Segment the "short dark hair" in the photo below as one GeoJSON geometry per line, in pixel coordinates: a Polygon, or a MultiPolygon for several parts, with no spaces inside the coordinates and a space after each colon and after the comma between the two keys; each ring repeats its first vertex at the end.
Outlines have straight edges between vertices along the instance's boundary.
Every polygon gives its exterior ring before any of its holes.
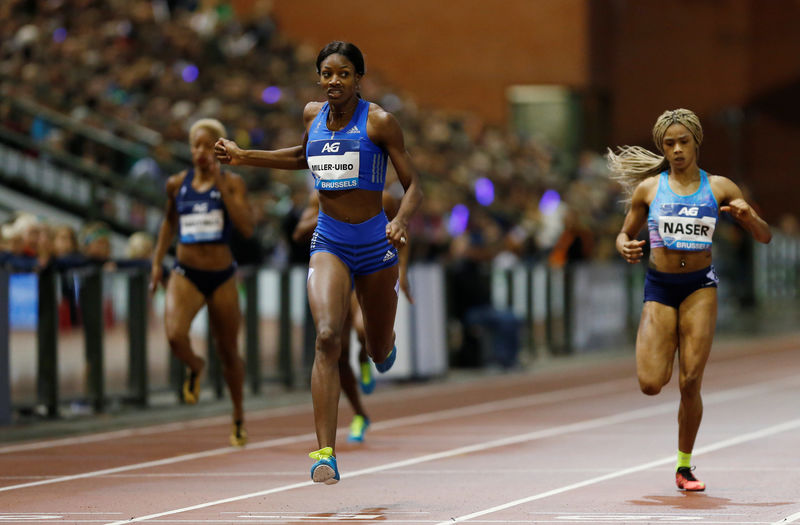
{"type": "Polygon", "coordinates": [[[346,58],[354,65],[356,73],[363,76],[365,73],[365,63],[363,55],[359,48],[355,45],[351,43],[342,41],[332,41],[325,46],[319,53],[316,62],[316,70],[318,75],[320,73],[321,63],[329,56],[335,54],[340,54],[346,58]]]}

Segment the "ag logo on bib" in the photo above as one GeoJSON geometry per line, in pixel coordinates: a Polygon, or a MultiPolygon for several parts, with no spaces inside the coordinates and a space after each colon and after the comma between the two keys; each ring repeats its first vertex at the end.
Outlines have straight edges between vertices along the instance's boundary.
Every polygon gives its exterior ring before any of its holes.
{"type": "Polygon", "coordinates": [[[663,203],[659,209],[657,218],[659,235],[662,239],[666,248],[678,250],[695,251],[708,249],[711,247],[712,239],[716,224],[716,210],[707,205],[693,206],[680,203],[663,203]]]}
{"type": "Polygon", "coordinates": [[[360,146],[359,140],[355,139],[328,140],[313,141],[308,144],[307,151],[307,159],[309,167],[316,180],[314,188],[328,190],[344,190],[358,187],[360,156],[359,152],[360,146]]]}

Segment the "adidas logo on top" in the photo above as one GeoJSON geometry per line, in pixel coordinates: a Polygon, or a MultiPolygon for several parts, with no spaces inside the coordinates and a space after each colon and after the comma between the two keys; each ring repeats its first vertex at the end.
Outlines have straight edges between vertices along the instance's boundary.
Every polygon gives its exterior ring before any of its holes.
{"type": "Polygon", "coordinates": [[[395,257],[395,253],[390,250],[388,250],[383,259],[383,262],[385,262],[395,257]]]}
{"type": "Polygon", "coordinates": [[[356,125],[354,125],[351,129],[346,132],[347,134],[360,133],[360,131],[356,125]]]}

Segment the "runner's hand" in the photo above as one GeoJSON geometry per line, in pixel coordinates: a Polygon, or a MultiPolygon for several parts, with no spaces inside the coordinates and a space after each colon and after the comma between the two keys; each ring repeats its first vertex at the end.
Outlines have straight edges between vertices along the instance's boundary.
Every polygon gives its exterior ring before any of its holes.
{"type": "Polygon", "coordinates": [[[221,138],[214,144],[214,152],[219,162],[223,164],[238,165],[240,160],[242,149],[233,141],[221,138]]]}

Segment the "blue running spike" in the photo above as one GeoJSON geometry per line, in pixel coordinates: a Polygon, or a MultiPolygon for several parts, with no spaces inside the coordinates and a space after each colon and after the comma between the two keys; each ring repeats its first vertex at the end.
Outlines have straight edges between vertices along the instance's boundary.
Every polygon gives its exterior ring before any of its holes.
{"type": "Polygon", "coordinates": [[[325,447],[317,451],[310,453],[308,457],[318,460],[311,466],[311,479],[315,482],[321,482],[329,485],[337,483],[340,479],[336,460],[331,447],[325,447]]]}
{"type": "Polygon", "coordinates": [[[348,438],[348,442],[359,443],[363,442],[365,433],[370,424],[369,419],[361,415],[355,415],[350,426],[350,432],[348,438]]]}
{"type": "Polygon", "coordinates": [[[383,362],[375,364],[377,370],[381,373],[385,373],[391,369],[395,361],[397,352],[396,345],[394,345],[392,350],[383,362]]]}
{"type": "Polygon", "coordinates": [[[376,381],[371,368],[371,363],[369,360],[363,363],[360,363],[360,379],[359,383],[362,391],[365,394],[371,394],[374,390],[376,383],[376,381]]]}

